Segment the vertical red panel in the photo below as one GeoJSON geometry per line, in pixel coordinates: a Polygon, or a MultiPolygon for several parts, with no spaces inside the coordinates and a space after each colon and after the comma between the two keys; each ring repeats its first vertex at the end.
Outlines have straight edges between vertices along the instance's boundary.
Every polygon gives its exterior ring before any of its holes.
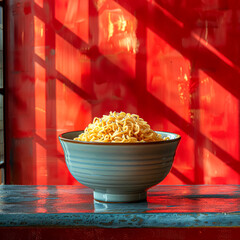
{"type": "Polygon", "coordinates": [[[47,184],[47,153],[46,148],[43,143],[47,141],[46,124],[46,80],[45,78],[46,74],[46,70],[41,66],[37,63],[35,63],[35,94],[36,92],[35,99],[35,125],[36,129],[35,133],[35,137],[36,161],[36,184],[47,184]]]}
{"type": "Polygon", "coordinates": [[[6,73],[7,77],[6,91],[7,91],[6,99],[8,107],[6,117],[7,149],[6,153],[7,157],[7,179],[6,183],[31,184],[36,183],[35,146],[33,136],[33,132],[35,128],[35,110],[34,101],[35,97],[34,88],[34,74],[33,51],[34,41],[33,20],[33,16],[31,12],[30,1],[19,2],[7,1],[6,9],[7,19],[6,25],[7,29],[6,39],[7,71],[6,73]]]}
{"type": "Polygon", "coordinates": [[[231,93],[227,91],[212,79],[200,71],[200,75],[202,80],[200,85],[201,105],[200,110],[201,108],[200,120],[201,124],[200,129],[202,134],[209,140],[205,142],[203,159],[205,176],[204,177],[205,183],[210,183],[214,182],[224,184],[232,184],[239,180],[239,174],[235,164],[238,162],[239,150],[238,145],[239,147],[239,121],[237,113],[239,108],[237,99],[231,93]]]}
{"type": "Polygon", "coordinates": [[[148,30],[147,38],[148,46],[147,51],[148,55],[147,70],[148,75],[147,80],[147,90],[155,102],[159,102],[164,108],[160,107],[155,118],[151,119],[153,125],[155,129],[163,131],[167,129],[172,132],[180,133],[185,144],[178,149],[178,154],[175,159],[173,170],[164,181],[163,184],[169,184],[173,183],[182,184],[187,183],[189,184],[194,182],[194,142],[187,134],[183,132],[179,126],[180,122],[173,122],[175,121],[174,117],[169,117],[168,112],[171,112],[187,124],[191,124],[192,118],[191,120],[190,91],[191,74],[190,71],[191,66],[190,62],[186,59],[175,49],[151,30],[148,30]],[[180,156],[184,154],[185,156],[185,161],[183,162],[180,156]],[[176,174],[179,176],[176,178],[176,174]],[[185,178],[180,176],[186,176],[185,178]]]}

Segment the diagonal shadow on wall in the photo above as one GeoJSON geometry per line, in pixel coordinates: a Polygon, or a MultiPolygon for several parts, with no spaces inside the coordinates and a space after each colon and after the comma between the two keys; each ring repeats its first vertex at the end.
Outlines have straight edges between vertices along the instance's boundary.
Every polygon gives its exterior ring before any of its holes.
{"type": "MultiPolygon", "coordinates": [[[[180,40],[187,37],[191,37],[191,29],[179,27],[176,23],[167,17],[162,10],[146,1],[138,1],[138,3],[134,3],[130,1],[118,1],[125,8],[134,15],[140,8],[142,13],[137,15],[138,22],[145,22],[141,27],[142,29],[148,27],[180,52],[184,56],[192,60],[192,56],[197,52],[198,58],[196,66],[204,71],[208,71],[206,73],[234,95],[239,98],[240,86],[235,80],[239,77],[238,68],[233,68],[212,52],[203,45],[201,45],[201,51],[190,49],[183,49],[180,40]],[[164,26],[157,25],[156,22],[165,22],[164,26]],[[212,64],[212,65],[205,62],[207,57],[212,64]],[[216,67],[221,71],[215,71],[216,67]],[[177,37],[180,41],[175,41],[177,37]],[[228,76],[228,80],[226,81],[226,75],[228,76]],[[148,7],[143,9],[142,6],[148,7]],[[151,18],[147,17],[151,14],[151,18]]],[[[223,149],[219,147],[212,141],[205,136],[191,124],[179,116],[176,112],[169,108],[162,102],[146,91],[146,56],[146,46],[142,45],[142,48],[136,57],[136,76],[144,74],[145,77],[140,78],[145,80],[140,82],[137,91],[141,91],[141,94],[136,94],[136,88],[127,81],[131,77],[117,66],[112,63],[99,52],[97,47],[93,48],[83,41],[56,19],[53,19],[53,26],[57,27],[57,34],[58,34],[77,49],[89,49],[82,52],[90,57],[93,61],[96,56],[101,56],[107,64],[109,72],[115,72],[116,75],[121,75],[124,83],[132,93],[136,95],[140,104],[142,103],[142,94],[144,94],[144,99],[148,100],[143,102],[153,106],[157,106],[157,108],[151,110],[153,115],[157,109],[161,109],[169,120],[187,134],[194,139],[198,137],[200,142],[205,142],[208,150],[216,154],[216,156],[237,172],[240,173],[240,163],[223,149]]],[[[94,104],[97,99],[82,90],[60,73],[56,71],[54,75],[59,77],[60,81],[64,82],[67,86],[86,100],[94,104]]],[[[47,26],[48,22],[45,18],[44,12],[36,3],[34,6],[36,16],[42,20],[47,26]]],[[[180,173],[177,169],[173,168],[172,173],[181,179],[184,183],[192,183],[190,180],[180,173]]],[[[44,67],[46,67],[45,63],[40,58],[36,57],[35,60],[44,67]]],[[[51,25],[48,30],[56,32],[56,30],[51,25]]],[[[142,38],[144,34],[141,29],[142,38]]]]}
{"type": "MultiPolygon", "coordinates": [[[[240,98],[240,86],[239,82],[240,72],[240,68],[218,51],[212,47],[207,45],[205,41],[201,41],[201,37],[196,37],[189,25],[183,23],[182,26],[178,20],[161,6],[156,3],[141,0],[135,3],[129,1],[119,0],[116,2],[126,9],[138,19],[140,23],[144,23],[145,26],[151,30],[186,57],[192,62],[194,62],[194,68],[202,70],[238,99],[240,98]],[[186,38],[192,45],[198,47],[186,48],[183,47],[183,42],[186,38]],[[139,12],[140,10],[140,14],[136,14],[139,12]]],[[[197,125],[190,124],[156,98],[147,92],[144,94],[148,100],[147,105],[152,106],[157,106],[157,108],[151,109],[152,114],[157,114],[156,109],[161,109],[169,120],[194,139],[203,146],[218,157],[222,161],[238,173],[240,173],[240,162],[229,154],[215,143],[200,132],[197,125]]],[[[145,90],[146,88],[144,84],[142,86],[145,90]]],[[[195,101],[199,101],[199,99],[195,99],[195,101]]]]}
{"type": "Polygon", "coordinates": [[[215,51],[198,38],[196,36],[188,25],[179,26],[179,24],[176,20],[169,17],[166,12],[164,8],[157,4],[151,3],[145,0],[140,0],[136,3],[132,1],[119,0],[115,1],[127,10],[132,14],[135,15],[135,12],[144,7],[145,11],[141,11],[137,18],[140,22],[144,22],[146,26],[173,47],[181,53],[182,55],[190,60],[195,62],[195,66],[205,72],[212,78],[216,81],[224,88],[231,93],[237,98],[240,99],[240,67],[228,60],[222,55],[215,51]],[[192,43],[192,45],[196,46],[200,43],[201,52],[198,48],[192,47],[194,48],[183,48],[183,40],[186,40],[192,43]]]}

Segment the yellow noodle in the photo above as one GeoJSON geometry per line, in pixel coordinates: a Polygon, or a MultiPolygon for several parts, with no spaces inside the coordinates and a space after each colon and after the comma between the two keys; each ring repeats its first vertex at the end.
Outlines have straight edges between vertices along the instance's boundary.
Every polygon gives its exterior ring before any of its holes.
{"type": "Polygon", "coordinates": [[[109,113],[109,115],[105,115],[101,118],[94,117],[93,122],[94,123],[90,123],[86,129],[77,137],[73,140],[96,142],[117,142],[121,143],[140,142],[150,142],[166,140],[170,138],[162,138],[160,134],[157,133],[150,128],[150,125],[136,114],[133,114],[122,112],[119,113],[114,111],[109,113]]]}

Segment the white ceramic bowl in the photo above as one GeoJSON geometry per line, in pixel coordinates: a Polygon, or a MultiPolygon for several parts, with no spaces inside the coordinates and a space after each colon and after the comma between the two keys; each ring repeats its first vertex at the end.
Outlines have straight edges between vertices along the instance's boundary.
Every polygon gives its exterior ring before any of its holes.
{"type": "Polygon", "coordinates": [[[161,182],[168,174],[172,166],[176,150],[181,137],[177,134],[165,132],[158,132],[164,137],[168,136],[171,140],[147,143],[107,143],[85,142],[78,141],[73,139],[79,135],[82,131],[75,131],[61,134],[59,138],[64,151],[66,163],[69,170],[75,179],[82,184],[94,190],[94,199],[99,201],[108,202],[133,202],[145,200],[147,195],[147,189],[161,182]]]}

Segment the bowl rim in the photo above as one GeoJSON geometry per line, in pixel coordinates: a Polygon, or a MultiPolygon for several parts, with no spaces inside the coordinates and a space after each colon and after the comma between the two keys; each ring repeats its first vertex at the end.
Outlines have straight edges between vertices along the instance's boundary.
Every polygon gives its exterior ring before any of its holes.
{"type": "Polygon", "coordinates": [[[59,135],[59,139],[65,142],[69,142],[79,144],[99,145],[126,145],[141,145],[162,144],[176,142],[180,141],[181,137],[182,136],[176,133],[161,131],[155,131],[156,133],[160,133],[171,134],[176,135],[176,138],[168,140],[157,141],[151,142],[133,142],[129,143],[109,142],[92,142],[82,141],[71,139],[69,139],[62,136],[65,134],[77,132],[84,132],[84,130],[79,130],[77,131],[70,131],[62,133],[59,135]]]}

